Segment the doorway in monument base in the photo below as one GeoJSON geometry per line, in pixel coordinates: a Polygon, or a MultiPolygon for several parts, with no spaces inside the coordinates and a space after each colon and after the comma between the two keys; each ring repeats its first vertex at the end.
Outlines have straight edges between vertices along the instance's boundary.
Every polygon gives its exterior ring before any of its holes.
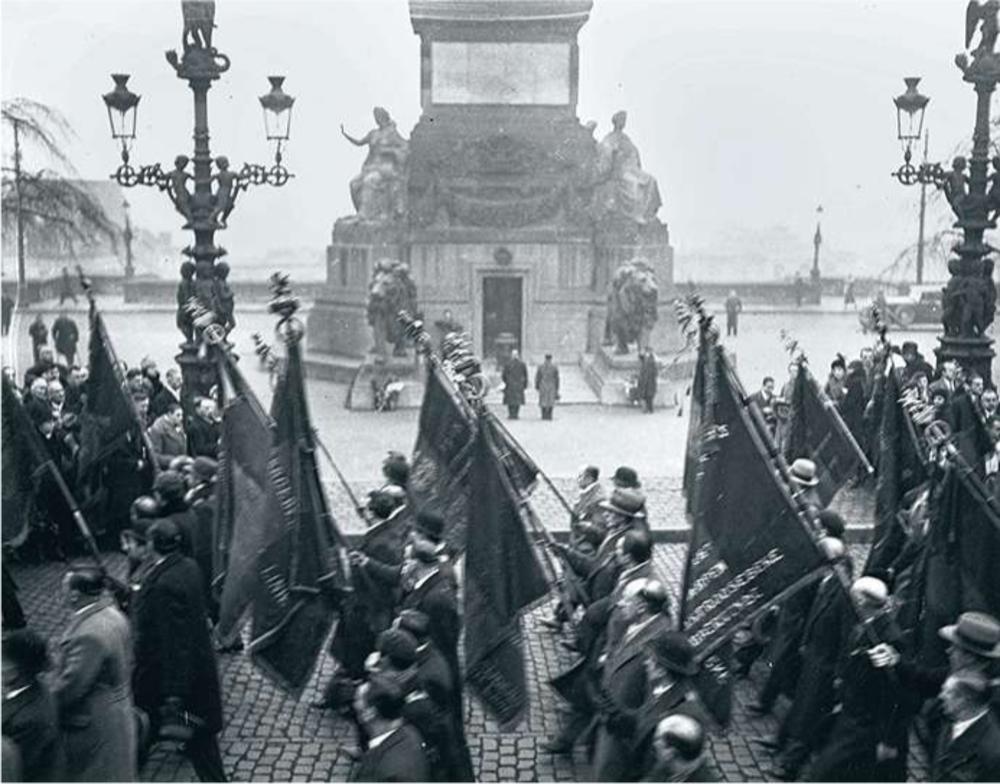
{"type": "Polygon", "coordinates": [[[485,357],[493,357],[502,363],[507,359],[512,348],[520,349],[522,344],[523,294],[523,278],[518,276],[484,276],[482,280],[482,320],[483,352],[485,357]]]}

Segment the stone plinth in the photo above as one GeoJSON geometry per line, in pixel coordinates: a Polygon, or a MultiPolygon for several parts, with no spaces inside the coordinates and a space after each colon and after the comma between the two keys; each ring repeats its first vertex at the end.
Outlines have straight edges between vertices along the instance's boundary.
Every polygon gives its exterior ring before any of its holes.
{"type": "MultiPolygon", "coordinates": [[[[580,366],[588,383],[603,405],[634,405],[629,396],[629,388],[638,377],[640,362],[634,350],[624,355],[616,354],[612,346],[600,346],[596,352],[580,355],[580,366]]],[[[654,401],[654,407],[675,407],[680,403],[694,376],[695,358],[691,356],[674,363],[671,358],[665,363],[663,357],[658,357],[659,369],[657,391],[654,401]]]]}
{"type": "Polygon", "coordinates": [[[345,404],[348,409],[374,410],[374,392],[371,381],[382,373],[392,377],[402,385],[396,408],[420,408],[424,394],[426,371],[422,362],[416,363],[412,355],[407,357],[390,357],[385,360],[384,364],[380,364],[374,355],[369,354],[358,367],[352,380],[345,404]]]}

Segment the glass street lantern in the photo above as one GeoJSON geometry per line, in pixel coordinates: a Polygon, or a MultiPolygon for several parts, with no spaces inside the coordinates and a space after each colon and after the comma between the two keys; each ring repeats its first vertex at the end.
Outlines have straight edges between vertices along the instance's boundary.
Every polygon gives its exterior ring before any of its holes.
{"type": "Polygon", "coordinates": [[[903,79],[907,90],[893,100],[897,109],[897,132],[898,138],[908,150],[913,141],[921,139],[922,133],[922,127],[926,106],[930,99],[920,93],[917,87],[920,81],[920,77],[907,77],[903,79]]]}
{"type": "Polygon", "coordinates": [[[283,91],[282,86],[285,76],[268,76],[272,90],[259,98],[264,114],[266,137],[269,141],[277,141],[279,152],[281,143],[289,139],[292,109],[295,99],[283,91]]]}
{"type": "Polygon", "coordinates": [[[130,77],[126,74],[111,74],[115,84],[114,90],[103,95],[103,100],[106,105],[113,139],[122,141],[123,147],[131,140],[135,138],[136,131],[137,111],[140,96],[131,92],[126,85],[130,77]]]}

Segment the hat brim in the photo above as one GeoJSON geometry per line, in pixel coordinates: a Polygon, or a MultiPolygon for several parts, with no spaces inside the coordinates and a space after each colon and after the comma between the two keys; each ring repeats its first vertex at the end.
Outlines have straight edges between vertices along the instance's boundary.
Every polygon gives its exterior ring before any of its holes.
{"type": "Polygon", "coordinates": [[[793,474],[791,477],[793,481],[802,486],[807,487],[813,487],[819,484],[819,479],[815,477],[811,479],[807,479],[796,476],[793,474]]]}
{"type": "Polygon", "coordinates": [[[984,658],[993,659],[1000,659],[1000,643],[995,644],[992,649],[979,648],[969,644],[965,639],[958,635],[957,630],[957,624],[951,624],[940,628],[938,632],[939,636],[948,642],[964,650],[984,658]]]}

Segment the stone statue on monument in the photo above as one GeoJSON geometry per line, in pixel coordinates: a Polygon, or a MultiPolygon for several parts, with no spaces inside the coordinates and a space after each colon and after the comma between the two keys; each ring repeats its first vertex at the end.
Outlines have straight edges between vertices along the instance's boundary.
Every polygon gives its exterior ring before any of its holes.
{"type": "Polygon", "coordinates": [[[635,342],[640,352],[649,347],[649,337],[658,317],[658,288],[654,271],[646,260],[638,258],[621,265],[615,273],[609,286],[606,334],[613,338],[615,353],[620,355],[628,353],[629,344],[635,342]]]}
{"type": "Polygon", "coordinates": [[[626,111],[618,111],[612,117],[613,130],[598,144],[597,183],[595,194],[595,210],[597,218],[618,217],[643,225],[654,221],[662,203],[656,179],[642,169],[638,150],[624,130],[627,117],[626,111]]]}
{"type": "Polygon", "coordinates": [[[386,358],[388,345],[392,343],[394,356],[406,356],[405,343],[405,331],[397,317],[400,311],[416,313],[417,297],[416,286],[411,277],[409,266],[405,262],[383,259],[376,262],[369,288],[369,296],[367,308],[368,321],[372,328],[375,342],[374,351],[377,356],[386,358]]]}
{"type": "Polygon", "coordinates": [[[409,154],[409,142],[401,136],[387,110],[376,106],[373,111],[376,127],[360,138],[351,137],[341,124],[341,133],[348,141],[357,146],[367,146],[369,151],[360,173],[350,182],[350,192],[359,220],[370,222],[391,222],[400,220],[406,216],[407,166],[409,154]]]}

